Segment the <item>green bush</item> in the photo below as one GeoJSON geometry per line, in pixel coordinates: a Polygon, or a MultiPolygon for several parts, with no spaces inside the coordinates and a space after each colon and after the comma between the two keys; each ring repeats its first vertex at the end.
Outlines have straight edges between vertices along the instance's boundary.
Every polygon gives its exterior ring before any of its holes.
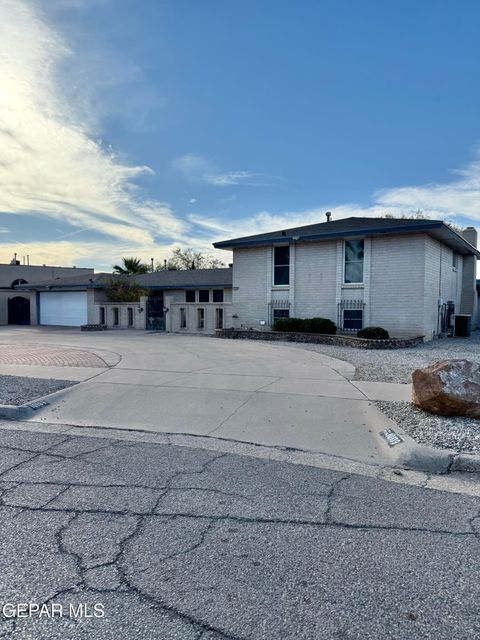
{"type": "Polygon", "coordinates": [[[375,340],[389,339],[389,332],[381,327],[367,327],[357,331],[357,337],[362,338],[368,339],[375,340]]]}
{"type": "Polygon", "coordinates": [[[138,284],[129,282],[121,278],[111,278],[105,285],[105,292],[108,300],[114,302],[138,302],[142,296],[148,295],[148,291],[139,286],[138,284]]]}
{"type": "Polygon", "coordinates": [[[327,334],[334,335],[336,332],[336,325],[331,320],[323,318],[311,318],[307,319],[295,318],[283,318],[275,321],[273,328],[273,331],[310,333],[327,334]]]}

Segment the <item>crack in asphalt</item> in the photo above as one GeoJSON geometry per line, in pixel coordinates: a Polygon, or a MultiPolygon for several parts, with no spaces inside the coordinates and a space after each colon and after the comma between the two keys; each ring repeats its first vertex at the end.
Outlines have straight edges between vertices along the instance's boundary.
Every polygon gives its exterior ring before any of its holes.
{"type": "MultiPolygon", "coordinates": [[[[339,488],[343,482],[353,477],[352,473],[335,472],[334,477],[323,477],[317,482],[325,488],[325,493],[303,490],[302,485],[296,488],[297,496],[311,496],[325,501],[317,519],[235,515],[204,515],[189,511],[161,512],[162,500],[169,495],[175,496],[179,492],[202,492],[255,502],[255,495],[209,487],[193,486],[178,486],[180,480],[197,477],[207,472],[215,462],[232,454],[223,452],[199,463],[197,469],[174,471],[160,483],[144,484],[131,484],[127,481],[102,484],[88,482],[64,481],[0,481],[0,506],[15,513],[15,517],[30,512],[43,514],[60,513],[66,518],[53,534],[57,553],[66,560],[72,571],[71,586],[63,588],[44,600],[45,605],[69,594],[83,591],[94,594],[117,593],[136,597],[153,609],[189,625],[199,640],[210,634],[226,640],[242,640],[242,638],[192,615],[148,592],[138,584],[127,555],[135,546],[136,542],[146,531],[147,525],[156,520],[167,521],[183,518],[198,521],[200,530],[193,535],[193,540],[182,549],[173,551],[158,560],[161,565],[178,560],[196,552],[204,546],[213,544],[210,534],[214,534],[218,525],[227,522],[278,527],[305,527],[384,532],[388,531],[430,535],[448,536],[464,540],[473,537],[480,541],[480,532],[475,526],[480,518],[480,507],[468,521],[469,531],[457,531],[431,526],[409,526],[341,521],[333,515],[339,488]],[[108,561],[87,566],[88,552],[82,553],[82,541],[72,536],[72,542],[67,542],[66,536],[76,524],[81,526],[80,517],[84,514],[95,514],[109,518],[126,517],[135,518],[130,531],[124,535],[120,533],[112,541],[113,554],[108,546],[108,561]],[[55,501],[73,488],[96,489],[141,489],[153,493],[155,497],[147,511],[132,508],[112,509],[81,506],[55,506],[55,501]],[[30,485],[59,488],[57,493],[38,506],[15,505],[13,490],[30,485]],[[114,567],[118,575],[112,583],[117,586],[106,587],[101,574],[96,587],[87,584],[89,570],[114,567]],[[4,504],[10,495],[12,503],[4,504]]],[[[98,465],[116,470],[107,460],[93,461],[85,457],[98,451],[104,451],[104,458],[112,447],[134,447],[141,443],[120,441],[107,444],[71,455],[65,455],[51,450],[73,439],[68,436],[41,451],[5,446],[0,449],[20,451],[30,456],[0,473],[0,480],[9,473],[43,456],[54,462],[61,460],[79,460],[86,465],[98,465]]],[[[365,497],[347,496],[363,504],[379,502],[365,497]]],[[[5,637],[12,637],[17,627],[17,620],[12,618],[11,629],[5,637]]],[[[267,464],[267,460],[255,459],[259,466],[267,464]]],[[[430,479],[427,475],[422,486],[425,490],[430,479]]],[[[35,464],[28,472],[35,473],[35,464]]],[[[174,446],[166,443],[158,446],[174,446]]]]}
{"type": "Polygon", "coordinates": [[[325,523],[327,524],[331,523],[331,512],[333,505],[334,494],[340,483],[350,478],[352,474],[344,474],[339,478],[331,484],[330,489],[327,495],[327,506],[324,514],[325,518],[325,523]]]}

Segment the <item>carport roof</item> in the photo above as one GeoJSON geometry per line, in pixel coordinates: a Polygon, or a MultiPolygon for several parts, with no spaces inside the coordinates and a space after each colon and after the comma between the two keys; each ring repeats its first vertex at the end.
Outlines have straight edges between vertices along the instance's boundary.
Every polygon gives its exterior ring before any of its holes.
{"type": "Polygon", "coordinates": [[[69,277],[57,278],[37,283],[18,285],[14,289],[27,290],[59,290],[63,289],[76,290],[82,290],[94,288],[103,288],[107,282],[113,278],[124,279],[135,283],[142,287],[156,289],[163,289],[225,287],[232,287],[232,268],[223,268],[221,269],[165,270],[146,274],[127,276],[109,273],[87,274],[69,277]]]}
{"type": "Polygon", "coordinates": [[[214,243],[214,247],[218,249],[228,249],[240,247],[248,247],[295,242],[317,241],[360,236],[360,237],[391,234],[419,233],[423,232],[441,241],[459,253],[466,255],[474,255],[480,259],[480,252],[459,234],[444,222],[439,220],[351,217],[342,219],[264,233],[214,243]]]}

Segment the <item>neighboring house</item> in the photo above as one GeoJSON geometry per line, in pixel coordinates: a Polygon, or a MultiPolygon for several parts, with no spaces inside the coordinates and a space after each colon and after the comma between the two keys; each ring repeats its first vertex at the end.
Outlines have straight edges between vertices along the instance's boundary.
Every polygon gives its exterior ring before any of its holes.
{"type": "Polygon", "coordinates": [[[127,328],[174,331],[193,333],[213,333],[216,329],[232,325],[232,268],[219,269],[189,270],[166,270],[134,276],[123,276],[112,274],[88,274],[55,279],[33,284],[19,284],[16,288],[21,295],[35,292],[38,303],[32,324],[75,326],[86,324],[104,324],[112,328],[127,328]],[[149,296],[144,296],[137,302],[113,302],[108,300],[105,287],[113,278],[137,284],[149,292],[149,296]]]}
{"type": "Polygon", "coordinates": [[[336,323],[340,330],[351,331],[367,326],[382,326],[394,336],[424,336],[428,340],[446,331],[450,312],[472,314],[474,327],[478,324],[476,287],[477,235],[474,228],[469,227],[460,235],[442,221],[380,218],[350,218],[249,236],[215,243],[216,248],[233,250],[233,306],[235,310],[234,327],[239,328],[260,328],[272,325],[276,318],[324,316],[336,323]]]}
{"type": "Polygon", "coordinates": [[[0,264],[0,325],[13,324],[27,325],[37,323],[37,297],[35,291],[24,290],[20,291],[16,290],[17,285],[32,284],[47,280],[52,280],[69,276],[80,276],[93,275],[94,270],[89,268],[61,267],[20,264],[15,258],[10,264],[0,264]]]}

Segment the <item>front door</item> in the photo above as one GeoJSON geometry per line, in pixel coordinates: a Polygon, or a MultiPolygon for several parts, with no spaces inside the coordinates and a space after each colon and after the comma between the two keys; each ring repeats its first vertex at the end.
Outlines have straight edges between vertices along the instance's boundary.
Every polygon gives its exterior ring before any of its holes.
{"type": "Polygon", "coordinates": [[[30,325],[30,299],[20,296],[16,296],[8,300],[8,324],[26,325],[30,325]]]}
{"type": "Polygon", "coordinates": [[[146,326],[147,330],[160,331],[165,331],[165,324],[164,301],[163,292],[159,292],[152,296],[148,296],[147,307],[147,319],[146,326]]]}

